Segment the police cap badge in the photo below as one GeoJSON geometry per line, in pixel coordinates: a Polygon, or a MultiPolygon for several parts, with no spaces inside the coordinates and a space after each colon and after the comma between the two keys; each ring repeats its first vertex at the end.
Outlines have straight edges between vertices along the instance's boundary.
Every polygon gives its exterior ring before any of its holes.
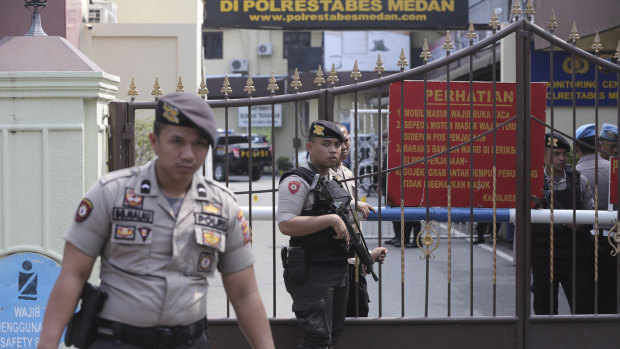
{"type": "Polygon", "coordinates": [[[207,102],[206,102],[196,95],[190,93],[176,92],[162,96],[158,101],[155,113],[155,121],[162,124],[190,127],[199,129],[212,146],[214,143],[216,132],[216,127],[215,118],[213,113],[207,102]]]}

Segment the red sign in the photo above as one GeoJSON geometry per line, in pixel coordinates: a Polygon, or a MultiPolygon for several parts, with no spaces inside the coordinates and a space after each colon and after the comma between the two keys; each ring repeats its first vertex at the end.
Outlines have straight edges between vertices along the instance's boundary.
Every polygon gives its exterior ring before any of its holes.
{"type": "MultiPolygon", "coordinates": [[[[401,119],[401,82],[395,83],[390,86],[390,104],[388,163],[389,168],[401,167],[401,150],[404,157],[404,164],[417,163],[404,169],[403,185],[405,206],[428,206],[447,207],[448,168],[450,172],[451,207],[470,207],[470,189],[473,187],[473,202],[476,207],[492,207],[493,197],[493,154],[496,153],[496,200],[498,209],[516,207],[516,119],[496,130],[496,148],[493,148],[493,133],[488,131],[493,128],[493,84],[488,82],[474,82],[471,95],[468,82],[451,82],[448,96],[446,82],[427,81],[426,95],[427,109],[425,123],[424,102],[424,83],[420,81],[406,81],[404,87],[404,126],[401,119]],[[448,167],[448,154],[436,155],[447,150],[449,136],[451,148],[462,145],[449,154],[450,167],[448,167]],[[474,137],[490,132],[484,136],[470,144],[472,128],[474,137]],[[470,95],[474,100],[473,115],[470,117],[470,95]],[[450,103],[450,118],[448,126],[447,109],[448,99],[450,103]],[[423,160],[425,156],[429,158],[427,173],[423,160]],[[403,125],[405,141],[401,143],[401,129],[403,125]],[[428,197],[425,201],[425,189],[428,185],[428,197]],[[469,161],[473,152],[473,165],[469,161]],[[424,177],[428,174],[428,182],[424,177]]],[[[531,182],[532,194],[541,197],[543,185],[544,126],[535,121],[531,121],[531,182]]],[[[516,115],[516,83],[496,83],[495,101],[496,105],[496,124],[500,125],[516,115]]],[[[546,84],[534,82],[531,86],[531,114],[544,123],[546,108],[546,84]]],[[[394,205],[400,204],[401,173],[398,169],[388,175],[388,200],[394,205]]]]}
{"type": "Polygon", "coordinates": [[[610,157],[611,166],[610,181],[609,195],[609,199],[612,204],[618,204],[618,158],[610,157]]]}

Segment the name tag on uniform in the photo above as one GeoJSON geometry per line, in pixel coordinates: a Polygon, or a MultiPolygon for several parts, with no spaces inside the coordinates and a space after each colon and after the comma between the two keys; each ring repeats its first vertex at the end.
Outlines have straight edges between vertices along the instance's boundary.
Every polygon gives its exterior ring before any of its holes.
{"type": "Polygon", "coordinates": [[[128,221],[148,223],[153,223],[154,211],[134,208],[120,207],[113,207],[113,220],[128,221]]]}
{"type": "Polygon", "coordinates": [[[195,224],[205,226],[219,230],[224,231],[227,229],[227,219],[217,215],[208,214],[204,213],[195,213],[195,224]]]}

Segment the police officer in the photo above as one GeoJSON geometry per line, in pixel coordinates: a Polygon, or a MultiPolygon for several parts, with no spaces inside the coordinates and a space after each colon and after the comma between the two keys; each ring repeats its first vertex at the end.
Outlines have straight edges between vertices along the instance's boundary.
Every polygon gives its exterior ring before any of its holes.
{"type": "Polygon", "coordinates": [[[235,309],[240,326],[252,346],[256,348],[273,348],[274,344],[264,308],[257,287],[253,267],[254,259],[251,249],[251,230],[232,193],[198,173],[215,138],[215,119],[207,103],[192,94],[172,93],[159,99],[156,107],[154,129],[148,137],[157,157],[144,166],[116,171],[103,176],[88,191],[79,205],[72,225],[67,233],[62,268],[49,299],[39,344],[39,348],[57,348],[62,332],[73,314],[83,285],[89,277],[96,258],[101,255],[100,288],[108,294],[96,324],[96,337],[90,348],[210,348],[205,334],[207,277],[212,277],[216,269],[221,273],[225,290],[235,309]]]}
{"type": "MultiPolygon", "coordinates": [[[[349,291],[346,314],[347,317],[367,317],[369,310],[369,297],[367,289],[366,272],[363,265],[359,264],[359,273],[355,273],[355,259],[352,250],[348,260],[349,264],[349,291]]],[[[341,154],[338,163],[332,170],[335,177],[340,181],[344,181],[343,184],[352,198],[356,198],[356,189],[353,172],[348,168],[344,162],[348,157],[351,146],[351,141],[349,133],[346,127],[341,124],[337,124],[344,138],[341,147],[341,154]]],[[[371,211],[376,213],[376,210],[368,203],[353,199],[351,205],[355,209],[360,212],[361,216],[366,219],[371,211]]],[[[386,248],[382,247],[375,247],[370,253],[373,262],[383,263],[388,252],[386,248]]],[[[352,226],[356,225],[353,216],[350,214],[350,222],[352,226]]]]}
{"type": "Polygon", "coordinates": [[[280,181],[277,221],[280,231],[284,234],[290,236],[289,247],[283,251],[283,261],[285,269],[284,279],[286,288],[291,295],[293,302],[292,308],[298,321],[301,332],[300,348],[326,348],[335,344],[341,332],[345,316],[348,288],[347,248],[348,234],[345,224],[337,214],[327,214],[330,203],[324,201],[311,187],[316,174],[325,178],[334,198],[343,198],[342,202],[348,205],[351,199],[346,190],[331,178],[330,171],[338,163],[341,152],[341,145],[344,138],[338,127],[332,122],[320,120],[312,123],[306,148],[309,155],[309,162],[306,167],[294,169],[284,174],[280,181]]]}
{"type": "MultiPolygon", "coordinates": [[[[586,177],[591,188],[595,188],[596,176],[598,173],[598,209],[603,211],[608,209],[608,198],[610,174],[610,162],[600,157],[599,156],[597,165],[595,161],[595,139],[596,129],[594,124],[587,124],[578,128],[576,132],[575,152],[579,158],[576,168],[580,173],[586,177]]],[[[599,234],[598,244],[599,248],[598,258],[598,313],[607,313],[614,314],[617,312],[616,305],[616,292],[617,286],[616,281],[617,273],[616,257],[610,255],[613,249],[608,242],[609,231],[613,226],[600,224],[598,232],[591,230],[592,234],[599,234]]]]}
{"type": "Polygon", "coordinates": [[[600,156],[608,161],[610,156],[618,157],[618,144],[617,146],[618,138],[618,127],[612,124],[604,123],[601,128],[601,131],[599,135],[599,143],[598,147],[600,151],[600,156]]]}
{"type": "MultiPolygon", "coordinates": [[[[532,224],[532,288],[534,303],[534,310],[537,315],[546,314],[557,314],[558,286],[561,284],[573,313],[581,314],[593,312],[593,242],[589,231],[591,226],[560,224],[554,224],[553,297],[553,310],[550,303],[550,224],[532,224]],[[575,242],[577,253],[577,259],[573,262],[573,229],[577,229],[575,242]],[[572,303],[573,283],[576,291],[576,304],[572,303]],[[576,269],[576,281],[572,277],[573,263],[576,269]]],[[[553,185],[553,201],[554,209],[593,209],[594,205],[590,188],[585,177],[566,165],[567,154],[570,150],[570,145],[563,137],[557,134],[552,135],[548,133],[545,138],[543,208],[549,208],[551,185],[553,185]],[[573,187],[576,187],[576,207],[573,207],[573,187]]]]}

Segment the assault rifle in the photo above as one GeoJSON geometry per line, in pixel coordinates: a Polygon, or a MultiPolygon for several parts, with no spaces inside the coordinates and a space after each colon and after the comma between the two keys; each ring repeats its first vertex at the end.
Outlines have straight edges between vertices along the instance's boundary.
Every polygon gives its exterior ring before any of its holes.
{"type": "Polygon", "coordinates": [[[316,191],[330,206],[330,213],[337,214],[345,224],[349,235],[349,241],[347,245],[347,251],[353,249],[358,256],[361,262],[365,267],[367,272],[371,274],[374,280],[378,282],[378,277],[374,271],[372,258],[366,243],[354,214],[348,205],[351,200],[339,200],[334,198],[325,178],[316,173],[310,188],[311,191],[316,191]],[[348,208],[353,218],[356,227],[352,226],[347,215],[347,208],[348,208]]]}

